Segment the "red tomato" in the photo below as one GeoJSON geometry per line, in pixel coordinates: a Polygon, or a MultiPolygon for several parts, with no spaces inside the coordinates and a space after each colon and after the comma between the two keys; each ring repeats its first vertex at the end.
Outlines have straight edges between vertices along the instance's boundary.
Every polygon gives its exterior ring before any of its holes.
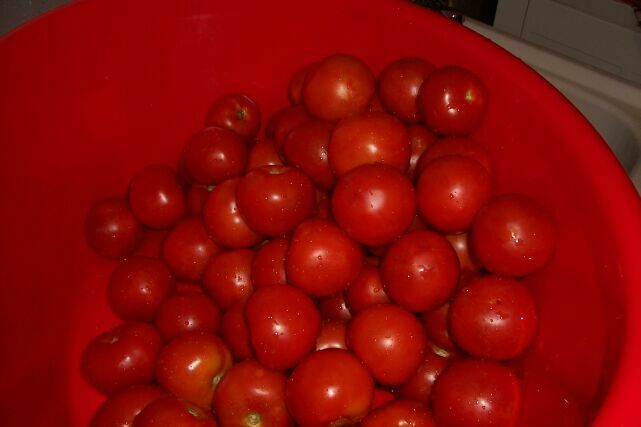
{"type": "Polygon", "coordinates": [[[137,415],[148,405],[156,400],[166,396],[165,392],[156,386],[150,385],[135,385],[112,395],[103,402],[94,415],[89,425],[91,427],[131,427],[137,415]]]}
{"type": "Polygon", "coordinates": [[[227,129],[216,127],[208,127],[200,131],[187,141],[184,147],[182,155],[185,169],[189,176],[198,183],[206,185],[215,185],[227,179],[243,174],[247,165],[248,149],[245,141],[237,134],[227,129]]]}
{"type": "Polygon", "coordinates": [[[161,338],[156,329],[145,323],[124,323],[93,338],[84,350],[81,362],[81,370],[84,377],[89,384],[97,390],[104,394],[110,394],[124,389],[132,385],[150,383],[154,378],[154,371],[157,355],[161,346],[161,338]]]}
{"type": "Polygon", "coordinates": [[[329,144],[329,162],[333,171],[339,176],[343,175],[356,167],[364,164],[377,163],[386,164],[397,168],[403,172],[408,168],[411,151],[407,129],[399,120],[388,114],[380,112],[365,112],[342,120],[337,124],[332,134],[329,144]]]}
{"type": "Polygon", "coordinates": [[[426,125],[438,134],[447,135],[467,135],[475,131],[480,126],[487,110],[488,94],[483,82],[471,71],[454,65],[449,65],[437,69],[431,72],[424,81],[417,99],[418,108],[426,125]]]}
{"type": "Polygon", "coordinates": [[[203,211],[207,198],[208,198],[213,187],[209,186],[205,186],[198,184],[191,184],[187,193],[187,210],[190,215],[201,215],[203,211]]]}
{"type": "Polygon", "coordinates": [[[332,197],[332,211],[337,224],[353,239],[361,243],[374,246],[384,245],[390,242],[409,227],[412,223],[416,210],[416,203],[414,190],[410,181],[398,169],[387,165],[375,164],[359,166],[340,178],[334,190],[332,197]]]}
{"type": "Polygon", "coordinates": [[[488,200],[492,191],[492,184],[490,176],[482,165],[475,160],[462,156],[447,156],[434,160],[426,165],[418,179],[416,188],[418,205],[418,211],[422,219],[431,227],[445,233],[458,233],[467,231],[471,224],[477,212],[488,200]]]}
{"type": "Polygon", "coordinates": [[[261,121],[261,116],[260,111],[256,103],[247,95],[239,93],[230,93],[222,96],[213,102],[208,111],[205,121],[205,127],[215,126],[228,129],[236,133],[246,140],[250,140],[256,136],[259,130],[261,121]]]}
{"type": "Polygon", "coordinates": [[[157,427],[161,426],[182,427],[217,427],[218,425],[210,412],[204,409],[183,400],[172,397],[157,400],[146,407],[136,418],[132,427],[157,427]]]}
{"type": "Polygon", "coordinates": [[[439,140],[429,147],[419,159],[416,168],[416,177],[420,176],[426,165],[433,160],[443,157],[453,155],[458,155],[468,157],[473,159],[480,163],[487,171],[490,176],[494,176],[494,164],[492,158],[487,150],[477,142],[469,138],[457,137],[459,138],[447,138],[439,140]]]}
{"type": "Polygon", "coordinates": [[[175,289],[175,283],[169,269],[159,260],[148,257],[135,256],[121,262],[112,273],[107,289],[107,299],[112,310],[117,316],[126,321],[152,321],[163,300],[175,289]]]}
{"type": "Polygon", "coordinates": [[[232,356],[224,342],[215,335],[204,332],[195,331],[182,334],[174,338],[163,348],[158,356],[156,374],[158,383],[175,396],[186,400],[206,409],[210,408],[215,390],[219,382],[232,365],[232,356]]]}
{"type": "Polygon", "coordinates": [[[423,327],[415,316],[398,306],[391,304],[378,304],[364,309],[356,315],[349,324],[347,334],[348,347],[363,361],[379,384],[386,385],[399,385],[405,382],[412,376],[419,366],[423,358],[427,343],[423,327]]]}
{"type": "Polygon", "coordinates": [[[549,262],[555,251],[557,231],[554,221],[548,212],[536,202],[525,196],[517,194],[506,194],[492,198],[488,204],[479,211],[474,221],[470,235],[473,252],[484,267],[492,273],[510,276],[523,276],[541,269],[549,262]]]}
{"type": "Polygon", "coordinates": [[[249,151],[247,169],[248,171],[259,168],[262,166],[277,165],[282,165],[283,163],[281,158],[276,149],[274,141],[266,138],[267,139],[260,139],[256,141],[249,151]]]}
{"type": "Polygon", "coordinates": [[[449,302],[436,309],[422,313],[420,317],[426,333],[429,340],[435,345],[449,353],[457,353],[458,349],[450,337],[448,326],[448,321],[450,306],[449,302]]]}
{"type": "Polygon", "coordinates": [[[370,410],[373,410],[384,405],[385,404],[394,400],[395,400],[395,396],[389,391],[385,389],[379,388],[375,388],[374,393],[372,404],[370,410]]]}
{"type": "Polygon", "coordinates": [[[238,249],[240,250],[224,251],[219,253],[213,257],[207,266],[203,277],[204,287],[221,309],[225,310],[233,304],[239,302],[244,303],[253,291],[251,276],[252,263],[254,256],[254,251],[249,249],[238,249]]]}
{"type": "Polygon", "coordinates": [[[319,120],[312,120],[301,124],[290,131],[286,138],[282,148],[284,156],[288,163],[299,168],[308,175],[315,185],[319,188],[327,190],[331,189],[334,185],[335,179],[334,175],[329,165],[328,148],[334,125],[331,123],[319,120]]]}
{"type": "Polygon", "coordinates": [[[388,297],[384,290],[384,286],[379,268],[371,265],[366,265],[361,270],[358,276],[350,284],[346,292],[345,297],[347,304],[352,312],[356,314],[366,307],[380,303],[386,303],[390,302],[388,297]]]}
{"type": "Polygon", "coordinates": [[[442,357],[428,349],[426,350],[424,359],[419,366],[417,370],[410,378],[407,382],[398,387],[397,392],[400,397],[426,403],[430,402],[432,387],[437,378],[449,363],[450,359],[442,357]]]}
{"type": "Polygon", "coordinates": [[[352,240],[339,228],[333,222],[317,219],[309,219],[300,224],[296,229],[291,239],[286,261],[286,269],[288,281],[314,297],[325,297],[343,291],[351,281],[357,277],[364,263],[364,255],[360,246],[352,240]]]}
{"type": "Polygon", "coordinates": [[[134,215],[125,200],[118,198],[109,198],[96,201],[88,212],[85,224],[85,233],[88,245],[100,256],[111,258],[124,258],[133,253],[141,245],[144,234],[144,229],[142,225],[134,215]]]}
{"type": "Polygon", "coordinates": [[[447,301],[453,292],[458,282],[459,274],[459,266],[456,253],[447,240],[442,236],[427,230],[420,230],[412,232],[401,237],[392,244],[385,255],[382,265],[382,273],[385,285],[385,291],[392,301],[414,312],[426,311],[438,307],[447,301]]]}
{"type": "Polygon", "coordinates": [[[205,226],[213,241],[222,246],[232,248],[241,248],[253,246],[261,242],[262,238],[258,234],[251,230],[239,212],[237,204],[236,192],[240,178],[234,178],[225,181],[216,186],[210,194],[205,204],[203,211],[203,218],[205,226]]]}
{"type": "Polygon", "coordinates": [[[266,166],[247,173],[238,183],[236,194],[236,200],[241,215],[252,230],[262,235],[273,237],[280,236],[292,230],[300,223],[312,214],[315,206],[315,192],[313,184],[307,176],[299,169],[287,166],[266,166]]]}
{"type": "Polygon", "coordinates": [[[271,128],[266,130],[266,136],[273,139],[277,152],[281,152],[285,143],[288,134],[295,128],[313,119],[304,107],[300,106],[295,106],[291,107],[288,107],[278,112],[272,117],[271,128]]]}
{"type": "Polygon", "coordinates": [[[325,120],[334,121],[365,111],[368,107],[375,90],[375,79],[369,67],[359,59],[348,55],[333,55],[323,59],[317,63],[308,72],[303,85],[302,92],[303,104],[312,115],[325,120]]]}
{"type": "Polygon", "coordinates": [[[452,302],[449,315],[450,329],[454,341],[463,349],[476,357],[498,361],[511,359],[523,353],[532,342],[537,331],[538,321],[536,305],[530,291],[522,284],[515,280],[493,276],[481,276],[468,282],[465,287],[459,290],[452,302]]]}
{"type": "Polygon", "coordinates": [[[437,426],[428,407],[423,403],[415,401],[402,399],[390,402],[371,412],[360,424],[361,427],[435,427],[437,426]]]}
{"type": "Polygon", "coordinates": [[[258,288],[275,284],[287,284],[285,265],[286,256],[289,246],[289,238],[285,237],[280,237],[272,239],[256,250],[253,261],[251,274],[254,287],[258,288]]]}
{"type": "Polygon", "coordinates": [[[359,360],[347,351],[340,349],[328,349],[312,353],[297,365],[287,382],[286,393],[286,403],[291,415],[300,427],[324,427],[330,425],[349,425],[357,423],[368,413],[373,397],[374,385],[371,375],[359,360]]]}
{"type": "Polygon", "coordinates": [[[419,175],[417,172],[417,167],[419,160],[423,154],[425,152],[437,142],[437,136],[433,133],[422,126],[418,125],[412,125],[407,128],[407,130],[410,143],[411,155],[409,161],[409,167],[406,173],[412,182],[419,175]]]}
{"type": "Polygon", "coordinates": [[[235,359],[240,360],[249,358],[253,356],[253,351],[251,347],[247,322],[245,315],[245,306],[241,303],[236,303],[228,308],[223,315],[221,325],[221,336],[229,348],[235,359]]]}
{"type": "Polygon", "coordinates": [[[257,289],[250,297],[246,306],[246,315],[252,344],[257,360],[267,367],[274,369],[286,369],[294,367],[305,355],[314,349],[320,329],[320,316],[312,300],[300,290],[291,286],[283,285],[274,285],[257,289]]]}
{"type": "Polygon", "coordinates": [[[214,398],[213,408],[216,414],[221,427],[252,426],[287,427],[292,426],[292,421],[287,411],[285,400],[286,377],[283,373],[265,368],[254,360],[247,360],[233,366],[218,385],[214,398]]]}
{"type": "Polygon", "coordinates": [[[397,60],[388,65],[382,72],[378,79],[378,92],[380,99],[386,110],[393,114],[405,123],[416,123],[421,119],[417,107],[417,98],[422,84],[425,78],[434,67],[421,58],[409,57],[405,57],[397,60]]]}
{"type": "Polygon", "coordinates": [[[195,282],[201,279],[206,266],[212,256],[221,250],[210,238],[202,221],[196,217],[188,217],[179,222],[170,232],[164,240],[162,250],[162,257],[165,263],[176,276],[184,280],[195,282]]]}
{"type": "Polygon", "coordinates": [[[326,320],[349,321],[352,316],[350,311],[346,303],[345,297],[343,291],[334,295],[324,298],[318,299],[318,307],[322,319],[326,320]]]}
{"type": "Polygon", "coordinates": [[[445,237],[454,249],[457,255],[459,261],[460,267],[462,271],[476,272],[480,271],[480,267],[470,252],[469,247],[469,239],[467,233],[459,233],[461,234],[447,235],[445,237]]]}
{"type": "Polygon", "coordinates": [[[288,96],[289,100],[292,105],[298,105],[302,103],[302,89],[305,79],[310,68],[314,66],[314,64],[309,64],[303,67],[302,67],[295,72],[291,78],[289,82],[288,89],[288,96]]]}
{"type": "Polygon", "coordinates": [[[327,320],[322,322],[321,328],[316,345],[316,350],[323,350],[329,348],[337,348],[347,350],[346,337],[347,323],[343,321],[333,320],[327,320]]]}
{"type": "Polygon", "coordinates": [[[191,291],[182,291],[174,294],[164,300],[157,313],[155,320],[155,325],[165,340],[169,340],[184,333],[195,331],[200,331],[215,334],[219,331],[221,320],[220,310],[212,300],[201,292],[191,291]]]}
{"type": "Polygon", "coordinates": [[[510,369],[497,363],[473,360],[467,360],[453,361],[436,380],[432,392],[432,397],[434,416],[439,426],[448,427],[479,427],[483,426],[502,427],[514,426],[518,417],[522,399],[521,385],[519,380],[510,369]]]}
{"type": "Polygon", "coordinates": [[[163,165],[149,165],[144,168],[133,177],[129,184],[128,201],[135,216],[146,226],[158,229],[164,229],[172,226],[186,214],[187,209],[186,198],[182,188],[178,182],[175,173],[170,167],[163,165]]]}

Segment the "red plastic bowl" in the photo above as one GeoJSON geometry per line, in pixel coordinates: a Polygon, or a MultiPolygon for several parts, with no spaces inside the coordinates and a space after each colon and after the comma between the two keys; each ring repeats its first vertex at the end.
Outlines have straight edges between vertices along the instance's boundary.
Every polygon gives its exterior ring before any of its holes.
{"type": "Polygon", "coordinates": [[[540,200],[555,216],[561,232],[558,253],[549,268],[529,279],[541,309],[540,333],[535,346],[521,365],[527,375],[560,385],[582,401],[600,426],[641,426],[641,285],[641,200],[609,149],[577,111],[538,75],[491,42],[424,9],[401,0],[250,1],[166,0],[87,0],[56,11],[0,40],[0,223],[4,227],[0,241],[0,423],[4,426],[85,426],[100,397],[85,385],[78,371],[80,351],[91,337],[114,323],[103,294],[112,263],[98,259],[85,245],[82,226],[89,204],[98,197],[124,194],[129,177],[145,163],[174,162],[184,141],[202,126],[207,105],[224,91],[245,91],[257,100],[267,115],[286,103],[287,79],[300,65],[337,51],[356,54],[378,71],[386,62],[404,55],[423,56],[438,65],[453,63],[471,68],[488,84],[491,95],[489,115],[475,137],[490,150],[497,162],[498,191],[520,191],[540,200]]]}

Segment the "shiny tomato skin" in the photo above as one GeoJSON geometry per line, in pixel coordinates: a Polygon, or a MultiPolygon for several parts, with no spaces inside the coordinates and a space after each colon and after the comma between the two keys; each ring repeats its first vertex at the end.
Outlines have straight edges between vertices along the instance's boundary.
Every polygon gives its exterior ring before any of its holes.
{"type": "Polygon", "coordinates": [[[224,313],[221,322],[221,331],[220,335],[227,345],[236,360],[240,360],[247,359],[253,356],[253,350],[251,346],[247,321],[245,317],[245,305],[241,303],[236,303],[229,307],[224,313]]]}
{"type": "Polygon", "coordinates": [[[345,321],[333,320],[326,320],[322,323],[320,332],[317,341],[316,350],[323,350],[329,348],[337,348],[347,350],[346,339],[347,324],[345,321]]]}
{"type": "Polygon", "coordinates": [[[419,158],[416,167],[416,176],[419,176],[427,164],[436,159],[447,156],[456,155],[468,157],[473,159],[480,163],[487,171],[490,176],[493,177],[495,168],[494,163],[490,154],[484,146],[470,138],[460,137],[452,137],[438,140],[427,149],[419,158]]]}
{"type": "Polygon", "coordinates": [[[253,261],[251,274],[254,287],[258,288],[275,284],[287,284],[285,264],[289,245],[289,238],[284,236],[276,238],[270,240],[257,249],[253,261]]]}
{"type": "Polygon", "coordinates": [[[344,293],[341,292],[318,300],[317,305],[323,320],[348,321],[353,317],[347,305],[344,293]]]}
{"type": "Polygon", "coordinates": [[[387,295],[394,302],[413,312],[421,312],[437,308],[448,300],[457,285],[459,277],[459,265],[455,251],[443,236],[427,230],[420,230],[406,234],[394,242],[385,254],[382,265],[382,273],[387,295]]]}
{"type": "Polygon", "coordinates": [[[126,201],[120,198],[115,197],[98,200],[92,205],[88,212],[85,223],[85,235],[88,244],[98,255],[109,258],[124,258],[132,254],[142,243],[144,235],[144,227],[132,212],[126,201]]]}
{"type": "Polygon", "coordinates": [[[216,334],[220,328],[221,316],[218,306],[207,296],[201,292],[189,290],[184,290],[173,294],[163,301],[156,315],[155,322],[156,327],[165,340],[170,340],[177,336],[187,332],[198,331],[216,334]]]}
{"type": "Polygon", "coordinates": [[[165,397],[166,393],[158,387],[153,385],[135,385],[125,389],[108,397],[100,406],[90,421],[89,427],[132,427],[135,417],[148,405],[158,399],[165,397]]]}
{"type": "Polygon", "coordinates": [[[392,304],[378,304],[364,309],[354,316],[348,327],[347,336],[348,347],[363,361],[379,384],[390,386],[403,384],[411,377],[419,366],[423,359],[427,344],[427,340],[422,326],[414,315],[400,307],[392,304]]]}
{"type": "Polygon", "coordinates": [[[282,149],[284,157],[290,165],[295,166],[299,168],[306,173],[316,186],[321,189],[328,190],[332,188],[335,182],[335,177],[330,167],[329,162],[328,148],[334,125],[328,122],[320,120],[311,120],[300,125],[291,130],[285,139],[282,149]]]}
{"type": "Polygon", "coordinates": [[[238,249],[236,250],[224,251],[217,254],[211,259],[205,270],[203,277],[204,288],[221,309],[225,310],[233,304],[238,302],[243,303],[248,299],[253,290],[251,274],[254,251],[250,249],[238,249]]]}
{"type": "Polygon", "coordinates": [[[411,57],[403,57],[387,65],[378,78],[378,94],[382,103],[387,111],[393,114],[405,123],[416,123],[422,119],[417,107],[417,98],[422,84],[426,76],[434,67],[421,58],[411,57]]]}
{"type": "Polygon", "coordinates": [[[248,155],[247,171],[270,165],[282,165],[283,162],[276,148],[273,140],[268,138],[257,140],[251,148],[248,155]]]}
{"type": "Polygon", "coordinates": [[[222,96],[215,100],[210,107],[206,115],[205,124],[206,127],[216,126],[227,129],[234,132],[246,140],[250,140],[256,136],[260,128],[261,120],[260,110],[256,102],[247,95],[240,93],[230,93],[222,96]]]}
{"type": "Polygon", "coordinates": [[[313,301],[303,292],[297,288],[286,285],[274,285],[257,289],[250,297],[245,308],[245,313],[250,334],[251,343],[257,360],[268,368],[279,370],[293,368],[308,353],[314,350],[320,329],[320,315],[313,301]]]}
{"type": "Polygon", "coordinates": [[[358,276],[352,281],[346,291],[345,296],[346,301],[349,308],[354,314],[369,306],[381,303],[386,303],[391,302],[385,292],[380,270],[377,266],[369,265],[365,265],[361,270],[358,276]]]}
{"type": "Polygon", "coordinates": [[[426,403],[407,399],[398,399],[384,405],[371,412],[360,424],[361,427],[437,427],[437,426],[426,403]]]}
{"type": "Polygon", "coordinates": [[[286,261],[286,273],[289,282],[315,297],[326,297],[344,290],[350,282],[356,278],[364,264],[364,255],[360,246],[350,238],[337,226],[332,221],[316,219],[308,219],[297,227],[291,239],[286,261]]]}
{"type": "Polygon", "coordinates": [[[154,378],[154,372],[157,356],[161,346],[161,337],[155,328],[145,323],[124,323],[97,336],[91,340],[83,352],[81,362],[81,371],[86,381],[97,390],[104,394],[114,393],[133,385],[151,383],[154,378]]]}
{"type": "Polygon", "coordinates": [[[254,360],[246,360],[235,365],[228,371],[219,384],[215,393],[213,407],[221,427],[251,427],[255,426],[288,427],[293,425],[285,404],[285,391],[287,378],[284,373],[266,368],[254,360]]]}
{"type": "Polygon", "coordinates": [[[438,139],[436,135],[421,125],[416,124],[408,126],[407,130],[410,143],[411,154],[407,174],[413,183],[418,176],[417,168],[419,160],[426,151],[438,141],[438,139]]]}
{"type": "Polygon", "coordinates": [[[414,189],[410,181],[397,169],[391,166],[379,164],[372,164],[359,166],[341,177],[337,183],[332,196],[332,210],[336,223],[353,239],[360,243],[372,246],[381,246],[390,242],[410,227],[414,219],[416,210],[416,201],[414,189]]]}
{"type": "Polygon", "coordinates": [[[159,399],[150,404],[138,415],[134,421],[133,427],[156,427],[160,426],[183,427],[219,427],[210,411],[204,409],[184,400],[171,397],[167,398],[159,399]]]}
{"type": "Polygon", "coordinates": [[[468,232],[456,234],[446,235],[445,237],[453,247],[457,255],[460,265],[461,271],[477,272],[481,269],[478,263],[472,254],[470,248],[468,232]]]}
{"type": "Polygon", "coordinates": [[[287,406],[296,423],[301,427],[324,427],[330,425],[350,425],[356,423],[364,417],[369,410],[373,398],[374,384],[372,377],[360,361],[348,351],[340,349],[326,349],[319,351],[313,352],[299,363],[289,377],[286,388],[286,398],[287,406]]]}
{"type": "Polygon", "coordinates": [[[401,398],[414,400],[425,403],[430,402],[432,387],[438,377],[448,365],[451,360],[440,356],[428,349],[426,350],[424,359],[419,366],[416,372],[411,376],[409,380],[397,388],[397,393],[401,398]]]}
{"type": "Polygon", "coordinates": [[[449,302],[436,309],[425,312],[420,315],[420,318],[430,342],[449,353],[458,353],[459,349],[453,341],[450,335],[448,323],[449,316],[450,304],[449,302]]]}

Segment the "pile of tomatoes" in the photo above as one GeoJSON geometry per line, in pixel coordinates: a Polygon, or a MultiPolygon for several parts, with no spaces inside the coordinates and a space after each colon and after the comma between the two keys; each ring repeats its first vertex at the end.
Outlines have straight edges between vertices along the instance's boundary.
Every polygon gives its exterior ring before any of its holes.
{"type": "Polygon", "coordinates": [[[556,231],[553,219],[537,202],[520,194],[494,194],[495,169],[490,154],[472,136],[483,121],[491,96],[475,73],[457,66],[435,67],[421,58],[402,58],[388,65],[377,78],[365,63],[350,55],[332,55],[302,68],[290,78],[289,105],[270,117],[260,138],[261,113],[254,100],[241,93],[224,94],[207,111],[205,126],[186,142],[176,169],[163,165],[146,166],[131,179],[126,198],[99,199],[89,211],[86,224],[87,243],[101,256],[122,259],[109,279],[107,300],[123,323],[91,340],[82,356],[82,373],[89,384],[107,396],[92,420],[92,426],[345,426],[513,426],[518,421],[522,398],[521,381],[509,362],[526,352],[536,336],[538,324],[536,301],[520,279],[545,267],[555,252],[556,231]],[[141,255],[138,250],[148,230],[165,230],[158,256],[141,255]]]}

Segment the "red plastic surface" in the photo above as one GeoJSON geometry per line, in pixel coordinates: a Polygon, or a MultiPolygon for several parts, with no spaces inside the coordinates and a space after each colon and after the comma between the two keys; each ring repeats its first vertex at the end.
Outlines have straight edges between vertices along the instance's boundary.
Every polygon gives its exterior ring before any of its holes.
{"type": "Polygon", "coordinates": [[[174,0],[85,0],[57,11],[0,39],[0,222],[3,226],[0,250],[0,423],[4,426],[84,426],[101,398],[79,378],[79,352],[92,336],[115,323],[103,296],[113,262],[101,261],[87,249],[82,232],[83,217],[92,201],[100,196],[125,194],[128,179],[143,165],[155,162],[174,164],[183,142],[202,126],[208,103],[226,91],[245,91],[257,100],[266,116],[287,102],[286,85],[291,74],[305,63],[336,51],[359,55],[378,72],[386,62],[404,55],[423,56],[436,65],[455,63],[471,68],[487,83],[491,95],[489,114],[475,138],[488,148],[496,160],[498,191],[521,191],[539,200],[554,214],[560,229],[559,248],[551,266],[529,280],[541,310],[541,328],[535,347],[520,366],[564,387],[588,407],[600,405],[595,426],[641,426],[641,368],[641,200],[608,148],[576,110],[534,72],[490,42],[426,10],[401,0],[250,1],[174,0]]]}

